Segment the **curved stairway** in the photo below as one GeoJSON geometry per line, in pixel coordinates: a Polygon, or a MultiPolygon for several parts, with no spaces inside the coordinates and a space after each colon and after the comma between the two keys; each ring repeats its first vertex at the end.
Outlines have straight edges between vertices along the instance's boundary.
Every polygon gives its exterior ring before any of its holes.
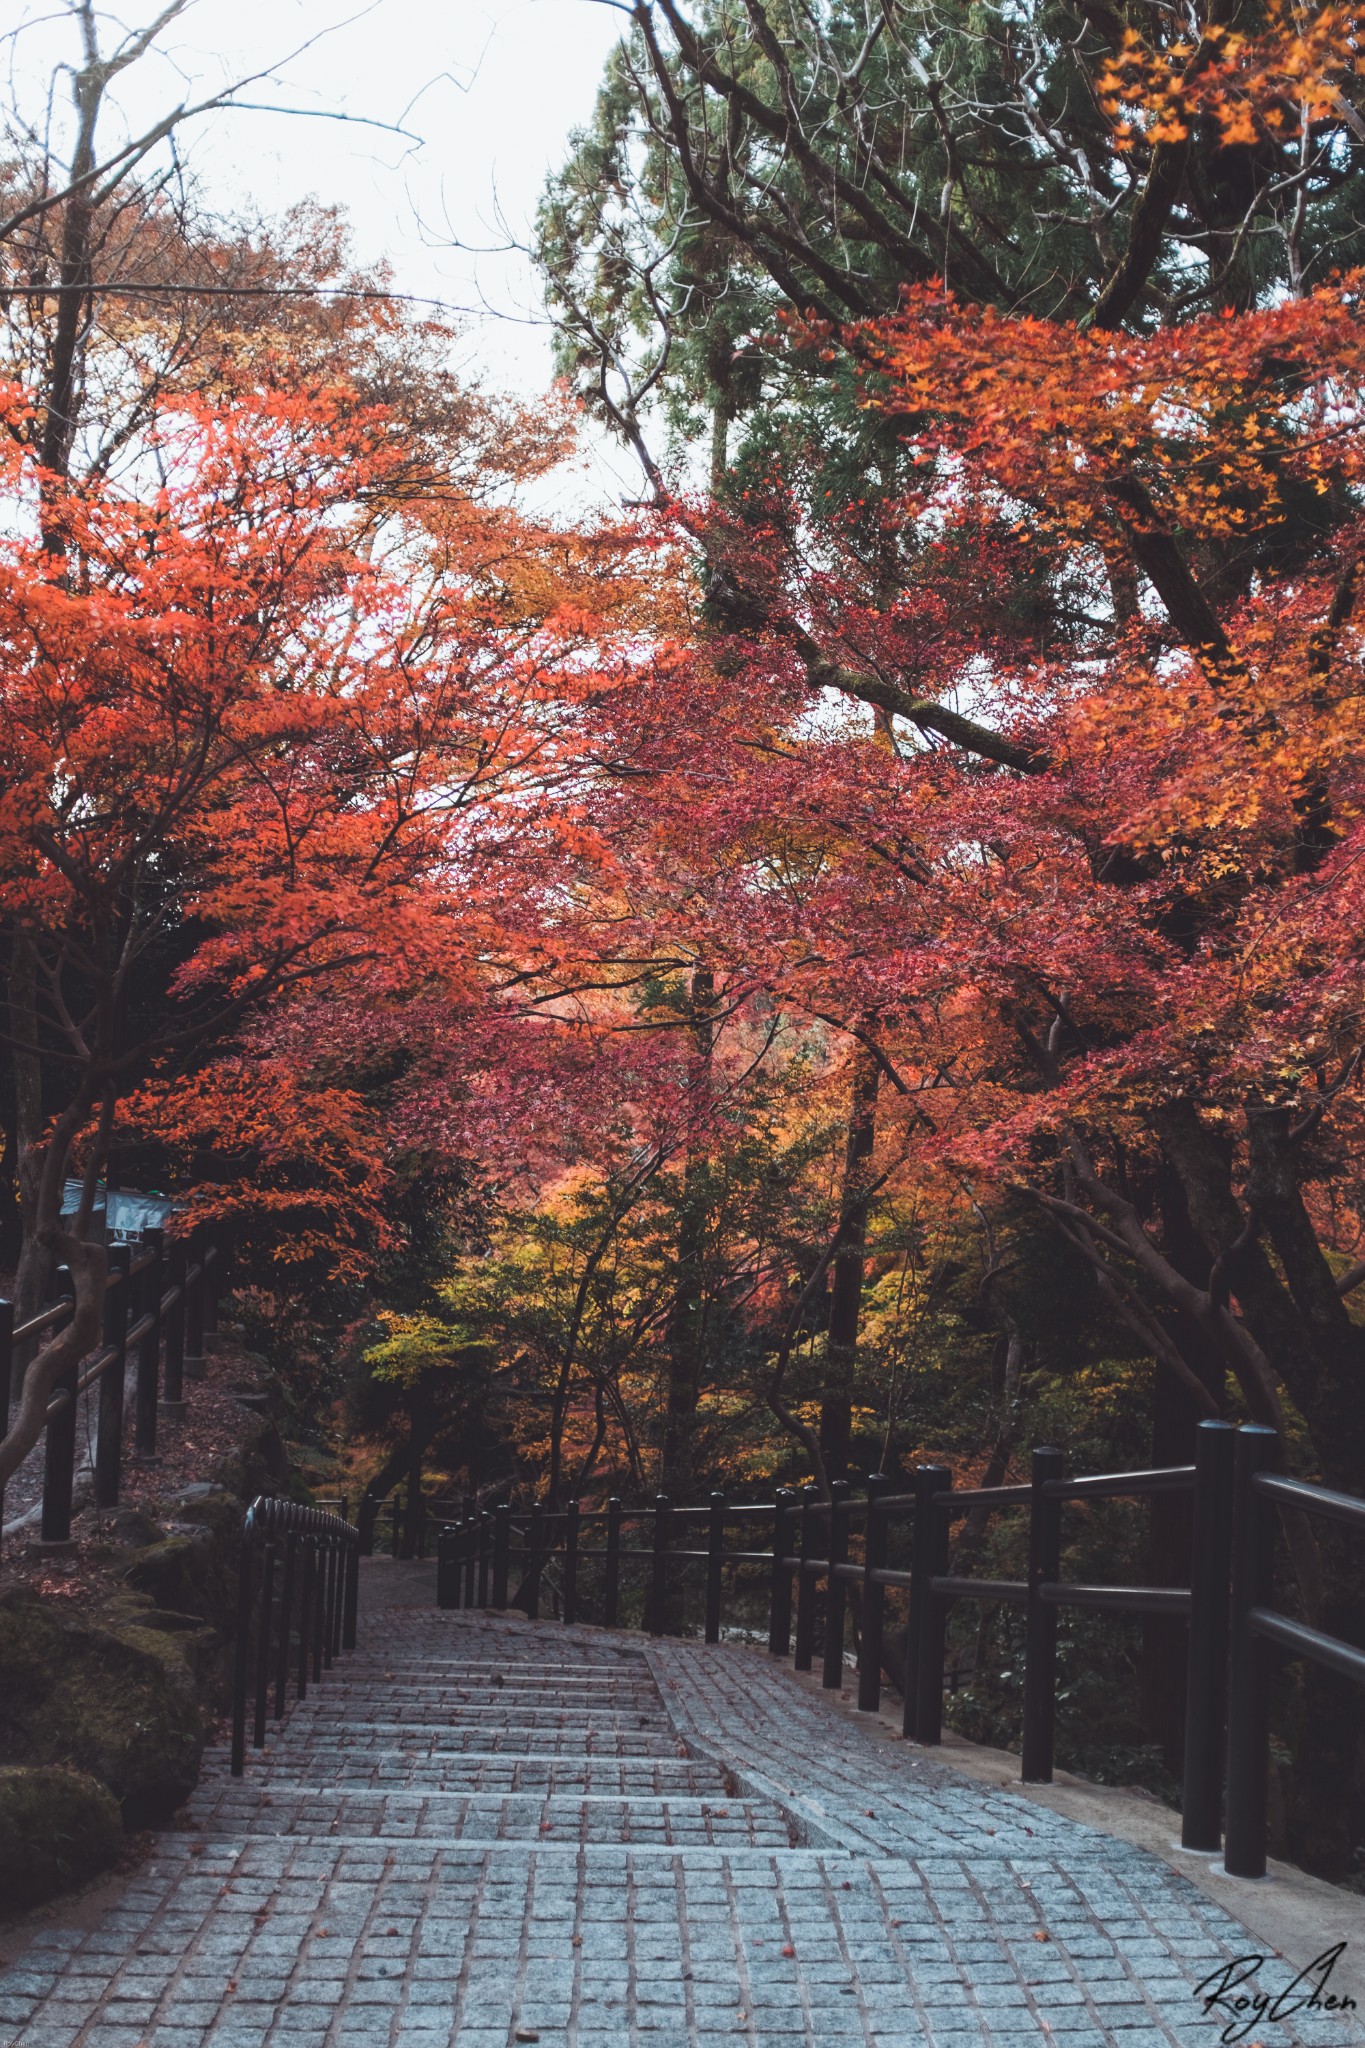
{"type": "MultiPolygon", "coordinates": [[[[1194,1987],[1256,1946],[1244,1930],[1161,1861],[866,1730],[755,1652],[433,1609],[432,1568],[375,1561],[364,1569],[359,1649],[289,1711],[238,1782],[215,1753],[181,1832],[168,1832],[105,1910],[39,1924],[18,1962],[0,1976],[0,2040],[17,2048],[510,2048],[662,2048],[723,2040],[756,2048],[1214,2048],[1229,2022],[1194,1987]]],[[[1336,2016],[1301,2012],[1246,2035],[1266,2048],[1361,2048],[1365,2035],[1336,2016]]],[[[1277,1989],[1293,1974],[1275,1961],[1260,1980],[1277,1989]]]]}

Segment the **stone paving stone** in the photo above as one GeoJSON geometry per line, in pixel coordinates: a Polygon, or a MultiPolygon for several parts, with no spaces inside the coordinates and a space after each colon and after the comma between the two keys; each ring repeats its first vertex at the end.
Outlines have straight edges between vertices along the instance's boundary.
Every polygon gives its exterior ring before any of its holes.
{"type": "MultiPolygon", "coordinates": [[[[96,1927],[44,1926],[0,1979],[0,2044],[17,2048],[509,2048],[517,2029],[538,2033],[542,2048],[671,2048],[725,2041],[770,2048],[1216,2048],[1219,2026],[1201,2013],[1192,1986],[1251,1937],[1157,1860],[916,1756],[877,1745],[755,1654],[402,1607],[362,1616],[362,1648],[288,1715],[238,1783],[214,1757],[188,1811],[193,1833],[167,1835],[96,1927]]],[[[1256,2029],[1261,2048],[1365,2048],[1356,2028],[1328,2020],[1256,2029]]]]}

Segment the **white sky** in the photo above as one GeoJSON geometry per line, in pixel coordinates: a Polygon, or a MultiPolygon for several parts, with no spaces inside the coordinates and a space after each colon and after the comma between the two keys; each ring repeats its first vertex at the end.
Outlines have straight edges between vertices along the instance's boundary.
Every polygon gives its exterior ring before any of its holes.
{"type": "MultiPolygon", "coordinates": [[[[530,266],[522,255],[485,253],[513,236],[525,240],[545,174],[561,161],[568,132],[589,117],[607,52],[627,24],[621,10],[600,0],[379,0],[362,10],[341,0],[197,0],[160,39],[161,55],[144,60],[115,86],[120,114],[134,132],[183,100],[198,100],[320,38],[246,98],[402,125],[423,138],[416,144],[365,126],[252,112],[215,113],[180,130],[181,152],[203,178],[210,199],[229,208],[243,197],[270,211],[309,195],[344,206],[353,223],[360,257],[388,256],[399,288],[468,307],[467,358],[489,381],[534,396],[551,380],[550,346],[530,266]]],[[[54,62],[75,57],[79,44],[60,0],[20,0],[10,95],[32,116],[42,104],[54,62]]],[[[158,0],[129,0],[100,19],[105,50],[158,12],[158,0]]],[[[592,468],[598,489],[631,491],[639,482],[630,461],[598,449],[592,468]]]]}

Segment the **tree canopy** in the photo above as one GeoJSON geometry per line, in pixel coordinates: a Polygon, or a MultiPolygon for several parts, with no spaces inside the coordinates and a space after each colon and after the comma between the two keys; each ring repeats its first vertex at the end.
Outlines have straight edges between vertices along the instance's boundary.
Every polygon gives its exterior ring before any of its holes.
{"type": "MultiPolygon", "coordinates": [[[[0,864],[9,1009],[8,1154],[30,1296],[59,1256],[77,1279],[77,1321],[35,1363],[0,1474],[34,1441],[51,1378],[96,1329],[103,1253],[59,1220],[60,1185],[74,1165],[90,1204],[111,1157],[176,1180],[193,1208],[236,1215],[252,1314],[318,1331],[309,1392],[340,1396],[320,1353],[348,1359],[350,1416],[391,1477],[407,1448],[472,1493],[518,1485],[546,1499],[895,1470],[927,1450],[992,1485],[1042,1430],[1103,1456],[1183,1463],[1201,1416],[1271,1422],[1301,1470],[1357,1492],[1365,1465],[1361,1081],[1363,397],[1360,22],[1352,9],[1193,0],[1183,8],[637,0],[592,114],[543,196],[536,243],[563,381],[547,406],[517,407],[454,376],[448,329],[416,317],[349,258],[343,222],[316,209],[245,228],[128,184],[91,205],[21,153],[5,174],[8,277],[66,275],[89,316],[72,330],[65,284],[9,300],[3,415],[12,530],[0,558],[0,864]],[[611,518],[539,516],[529,495],[583,430],[616,434],[640,461],[642,493],[611,518]],[[184,289],[146,318],[92,296],[97,251],[184,289]],[[304,274],[318,297],[206,314],[192,284],[304,274]]],[[[1360,1715],[1344,1682],[1309,1674],[1289,1793],[1289,1842],[1320,1869],[1345,1868],[1357,1819],[1331,1792],[1356,1770],[1360,1715]]],[[[1292,1525],[1292,1599],[1314,1624],[1365,1641],[1365,1577],[1342,1544],[1292,1525]]],[[[1155,1680],[1134,1742],[1179,1746],[1155,1680]]]]}

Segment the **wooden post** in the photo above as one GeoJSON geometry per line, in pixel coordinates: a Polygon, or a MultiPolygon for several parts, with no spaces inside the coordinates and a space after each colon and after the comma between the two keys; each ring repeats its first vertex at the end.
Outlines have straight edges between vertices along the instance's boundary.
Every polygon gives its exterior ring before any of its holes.
{"type": "Polygon", "coordinates": [[[770,1596],[769,1655],[785,1658],[790,1653],[792,1572],[786,1561],[791,1554],[793,1539],[793,1510],[795,1497],[791,1489],[780,1488],[775,1497],[770,1596]]]}
{"type": "Polygon", "coordinates": [[[665,1633],[667,1585],[667,1546],[671,1515],[671,1504],[667,1495],[660,1493],[656,1497],[651,1569],[648,1627],[650,1633],[657,1636],[665,1633]]]}
{"type": "MultiPolygon", "coordinates": [[[[45,1437],[41,1532],[42,1543],[70,1543],[76,1435],[78,1362],[74,1360],[54,1384],[51,1398],[61,1404],[48,1422],[45,1437]]],[[[70,1273],[62,1266],[57,1275],[58,1299],[74,1300],[70,1273]]]]}
{"type": "Polygon", "coordinates": [[[810,1671],[813,1661],[815,1594],[814,1574],[807,1569],[807,1563],[816,1555],[813,1544],[814,1509],[819,1497],[819,1489],[812,1483],[803,1487],[800,1508],[800,1532],[796,1608],[794,1668],[799,1671],[810,1671]]]}
{"type": "Polygon", "coordinates": [[[619,1618],[620,1543],[622,1512],[622,1501],[613,1495],[608,1502],[608,1515],[604,1583],[604,1627],[616,1628],[619,1618]]]}
{"type": "Polygon", "coordinates": [[[507,1608],[511,1522],[511,1508],[509,1503],[499,1503],[494,1510],[494,1532],[492,1605],[495,1610],[501,1611],[507,1608]]]}
{"type": "Polygon", "coordinates": [[[882,1656],[884,1633],[885,1587],[875,1582],[872,1574],[885,1566],[887,1551],[887,1517],[878,1511],[878,1502],[888,1491],[892,1483],[887,1475],[873,1472],[867,1479],[867,1501],[862,1590],[862,1621],[859,1662],[858,1706],[860,1711],[876,1712],[880,1705],[882,1656]]]}
{"type": "Polygon", "coordinates": [[[528,1535],[527,1610],[528,1619],[538,1620],[540,1584],[542,1570],[544,1511],[541,1502],[534,1502],[530,1512],[530,1526],[528,1535]]]}
{"type": "Polygon", "coordinates": [[[851,1510],[849,1482],[841,1479],[832,1482],[828,1522],[829,1530],[825,1609],[826,1620],[822,1680],[823,1689],[839,1689],[843,1681],[843,1657],[847,1607],[846,1582],[837,1569],[847,1561],[851,1510]]]}
{"type": "Polygon", "coordinates": [[[458,1554],[456,1531],[448,1524],[443,1524],[437,1532],[436,1604],[439,1611],[450,1611],[458,1606],[458,1554]]]}
{"type": "Polygon", "coordinates": [[[1272,1604],[1275,1514],[1272,1505],[1255,1493],[1253,1481],[1260,1472],[1277,1470],[1280,1445],[1276,1431],[1253,1425],[1238,1429],[1235,1457],[1235,1515],[1231,1610],[1231,1647],[1227,1739],[1227,1800],[1224,1868],[1229,1875],[1253,1879],[1265,1876],[1268,1803],[1270,1648],[1251,1623],[1252,1610],[1272,1604]]]}
{"type": "Polygon", "coordinates": [[[204,1273],[203,1266],[205,1235],[203,1225],[198,1225],[191,1233],[187,1249],[187,1263],[185,1285],[185,1310],[183,1370],[185,1378],[198,1379],[204,1378],[204,1273]]]}
{"type": "Polygon", "coordinates": [[[138,1459],[153,1461],[157,1453],[158,1389],[162,1280],[162,1256],[158,1237],[151,1247],[150,1256],[141,1273],[137,1301],[139,1319],[149,1317],[149,1324],[137,1343],[135,1400],[136,1418],[135,1448],[138,1459]]]}
{"type": "Polygon", "coordinates": [[[1226,1714],[1236,1432],[1229,1423],[1207,1419],[1197,1426],[1196,1437],[1184,1766],[1181,1845],[1188,1849],[1217,1852],[1221,1839],[1224,1722],[1226,1714]]]}
{"type": "Polygon", "coordinates": [[[1025,1625],[1025,1661],[1021,1774],[1024,1782],[1051,1783],[1053,1774],[1055,1714],[1057,1608],[1042,1599],[1041,1586],[1058,1580],[1060,1569],[1061,1501],[1048,1497],[1047,1484],[1062,1477],[1064,1462],[1062,1451],[1050,1446],[1037,1446],[1032,1453],[1028,1585],[1025,1625]]]}
{"type": "Polygon", "coordinates": [[[723,1492],[712,1491],[709,1502],[705,1620],[705,1640],[709,1645],[720,1641],[726,1498],[723,1492]]]}
{"type": "Polygon", "coordinates": [[[99,1385],[94,1490],[95,1505],[102,1509],[116,1507],[120,1495],[126,1364],[126,1335],[129,1319],[129,1288],[128,1271],[131,1255],[128,1246],[118,1245],[109,1250],[110,1277],[104,1301],[103,1344],[115,1354],[100,1377],[99,1385]]]}
{"type": "Polygon", "coordinates": [[[467,1608],[473,1608],[476,1602],[479,1525],[479,1519],[471,1504],[464,1523],[465,1541],[463,1596],[463,1605],[467,1608]]]}
{"type": "Polygon", "coordinates": [[[578,1541],[579,1533],[579,1503],[571,1500],[565,1510],[563,1596],[563,1620],[566,1626],[573,1624],[577,1618],[578,1541]]]}
{"type": "Polygon", "coordinates": [[[166,1286],[171,1297],[165,1316],[164,1339],[164,1381],[165,1397],[168,1402],[183,1400],[186,1312],[186,1247],[183,1239],[177,1238],[171,1242],[167,1262],[166,1286]]]}
{"type": "Polygon", "coordinates": [[[914,1648],[914,1739],[925,1745],[938,1745],[941,1735],[946,1602],[932,1590],[931,1579],[945,1574],[948,1560],[948,1517],[938,1502],[952,1489],[952,1474],[946,1468],[928,1465],[916,1470],[914,1552],[912,1558],[911,1631],[914,1648]]]}

